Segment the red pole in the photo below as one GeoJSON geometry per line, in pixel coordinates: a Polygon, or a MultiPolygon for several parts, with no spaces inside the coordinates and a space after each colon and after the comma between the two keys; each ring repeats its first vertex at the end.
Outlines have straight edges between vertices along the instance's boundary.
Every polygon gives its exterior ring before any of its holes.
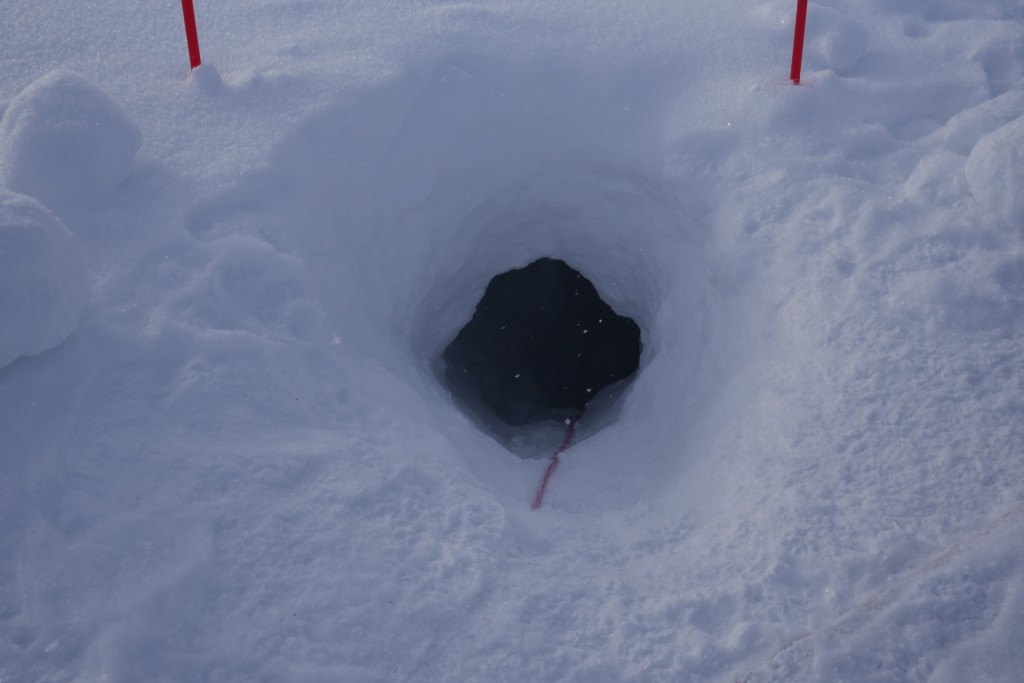
{"type": "Polygon", "coordinates": [[[201,63],[196,23],[193,4],[193,0],[182,0],[182,5],[191,69],[198,67],[201,63]]]}
{"type": "Polygon", "coordinates": [[[793,52],[792,58],[790,79],[795,85],[800,83],[805,30],[808,0],[798,0],[794,37],[793,52]]]}

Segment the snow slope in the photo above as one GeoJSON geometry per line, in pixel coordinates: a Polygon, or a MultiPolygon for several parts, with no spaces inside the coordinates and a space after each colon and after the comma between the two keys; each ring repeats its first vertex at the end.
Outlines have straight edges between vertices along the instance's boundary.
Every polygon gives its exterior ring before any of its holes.
{"type": "MultiPolygon", "coordinates": [[[[16,1],[1,26],[0,241],[20,207],[32,212],[33,239],[0,244],[0,673],[6,681],[302,681],[1019,681],[1024,665],[1017,634],[1024,630],[1024,221],[1024,12],[1014,0],[834,0],[811,4],[803,86],[787,84],[791,2],[286,2],[263,0],[197,7],[205,65],[188,77],[178,6],[16,1]],[[546,461],[512,452],[463,412],[439,381],[439,353],[470,316],[490,277],[546,255],[583,271],[609,303],[642,326],[641,372],[616,401],[585,417],[537,512],[528,509],[546,461]],[[73,294],[64,302],[20,291],[6,264],[73,294]]],[[[524,452],[554,450],[563,433],[557,424],[523,436],[524,452]]]]}

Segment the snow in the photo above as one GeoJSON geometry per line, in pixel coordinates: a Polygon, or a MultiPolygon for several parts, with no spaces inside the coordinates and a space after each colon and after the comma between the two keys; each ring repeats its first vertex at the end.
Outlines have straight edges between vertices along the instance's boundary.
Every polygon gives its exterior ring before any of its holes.
{"type": "Polygon", "coordinates": [[[88,282],[84,258],[79,240],[49,211],[37,201],[29,197],[0,189],[0,320],[4,321],[0,333],[0,368],[10,364],[15,358],[41,353],[64,341],[74,330],[88,298],[88,282]]]}
{"type": "Polygon", "coordinates": [[[105,94],[81,78],[71,73],[56,71],[44,76],[24,89],[9,104],[0,123],[0,183],[12,190],[32,196],[49,205],[63,208],[70,203],[103,198],[127,177],[133,160],[142,142],[141,132],[105,94]]]}
{"type": "Polygon", "coordinates": [[[967,182],[974,197],[990,211],[1001,218],[1011,227],[1024,224],[1024,195],[1019,191],[1024,185],[1024,114],[1014,121],[1006,124],[981,138],[970,153],[965,168],[967,182]]]}
{"type": "Polygon", "coordinates": [[[805,50],[804,59],[809,68],[828,68],[838,73],[847,71],[853,68],[863,59],[869,44],[869,35],[860,24],[849,16],[826,6],[817,5],[808,15],[806,30],[811,37],[809,41],[805,36],[805,50]]]}
{"type": "Polygon", "coordinates": [[[981,137],[1024,115],[1024,93],[1019,90],[1012,90],[962,112],[953,117],[945,127],[945,141],[948,148],[957,154],[969,155],[981,137]]]}
{"type": "Polygon", "coordinates": [[[205,65],[189,76],[179,6],[16,1],[0,28],[0,241],[0,259],[0,680],[9,681],[685,681],[1018,681],[1024,547],[1024,218],[1020,201],[1024,100],[1024,15],[1015,1],[812,2],[802,86],[787,82],[793,8],[791,2],[351,2],[256,0],[196,6],[205,65]],[[536,511],[529,504],[566,427],[558,421],[500,435],[465,412],[443,385],[440,353],[469,318],[491,277],[543,257],[562,259],[585,275],[614,309],[639,323],[645,344],[637,377],[594,398],[536,511]]]}

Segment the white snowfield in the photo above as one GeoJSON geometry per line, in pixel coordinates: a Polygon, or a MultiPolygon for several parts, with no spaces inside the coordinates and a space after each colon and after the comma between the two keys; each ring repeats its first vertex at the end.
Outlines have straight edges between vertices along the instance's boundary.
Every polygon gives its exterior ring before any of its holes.
{"type": "Polygon", "coordinates": [[[1016,0],[831,0],[811,4],[802,86],[787,82],[795,2],[322,0],[196,3],[204,65],[189,76],[179,3],[13,2],[0,25],[0,595],[0,682],[93,683],[707,682],[1019,682],[1024,676],[1024,71],[1024,11],[1016,0]],[[513,453],[469,416],[440,380],[440,353],[471,315],[491,277],[544,256],[563,259],[590,279],[606,302],[641,325],[644,349],[635,379],[585,414],[537,512],[529,508],[548,459],[564,435],[558,423],[512,435],[513,453]]]}

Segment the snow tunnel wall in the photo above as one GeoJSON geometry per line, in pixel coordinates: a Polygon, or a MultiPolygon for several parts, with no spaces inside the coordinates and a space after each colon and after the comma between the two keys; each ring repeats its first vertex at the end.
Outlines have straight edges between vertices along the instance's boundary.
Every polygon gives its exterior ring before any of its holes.
{"type": "Polygon", "coordinates": [[[674,394],[684,406],[700,357],[707,285],[701,256],[703,230],[664,177],[659,127],[650,93],[632,80],[593,82],[584,77],[493,65],[469,69],[447,63],[396,79],[389,87],[316,116],[282,147],[259,193],[274,197],[281,208],[281,227],[311,269],[336,341],[379,361],[432,403],[446,394],[440,365],[442,352],[472,315],[491,278],[544,257],[563,260],[591,281],[604,301],[639,324],[645,342],[638,373],[622,410],[648,411],[661,393],[650,386],[677,382],[674,394]]]}

